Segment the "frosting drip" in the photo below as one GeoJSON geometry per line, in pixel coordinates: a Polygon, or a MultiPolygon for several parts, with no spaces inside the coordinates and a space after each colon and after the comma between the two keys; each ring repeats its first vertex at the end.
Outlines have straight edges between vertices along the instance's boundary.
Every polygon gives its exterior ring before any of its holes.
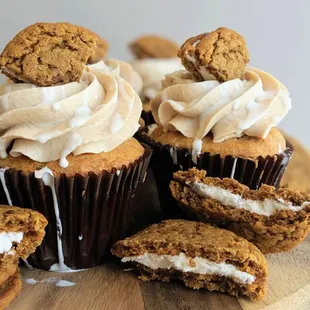
{"type": "Polygon", "coordinates": [[[106,64],[102,62],[89,66],[85,71],[79,83],[75,82],[64,85],[51,87],[36,87],[31,84],[8,84],[0,87],[0,157],[5,158],[7,149],[12,145],[10,155],[14,157],[24,155],[38,162],[47,162],[60,159],[60,166],[65,167],[69,166],[65,156],[71,153],[78,155],[84,153],[92,153],[109,152],[133,136],[139,126],[138,122],[142,108],[142,102],[131,85],[118,75],[128,79],[133,78],[131,82],[135,80],[136,74],[129,65],[111,60],[106,64]]]}
{"type": "MultiPolygon", "coordinates": [[[[288,91],[279,81],[269,74],[261,70],[254,68],[249,68],[246,73],[244,79],[236,79],[228,81],[222,84],[215,80],[211,80],[200,82],[189,82],[188,73],[184,72],[184,84],[178,71],[176,77],[177,84],[171,85],[171,81],[173,81],[173,75],[168,77],[170,86],[164,89],[152,100],[151,105],[152,112],[157,123],[163,126],[166,131],[180,131],[184,136],[195,139],[196,143],[212,131],[214,142],[222,142],[231,138],[237,138],[246,135],[265,139],[273,126],[274,128],[285,116],[291,108],[291,100],[288,91]]],[[[199,154],[199,149],[194,151],[199,154]]]]}

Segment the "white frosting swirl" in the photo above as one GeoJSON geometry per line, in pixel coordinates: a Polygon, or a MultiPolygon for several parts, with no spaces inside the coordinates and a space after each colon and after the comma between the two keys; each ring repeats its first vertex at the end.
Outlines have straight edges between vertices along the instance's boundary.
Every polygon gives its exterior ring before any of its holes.
{"type": "MultiPolygon", "coordinates": [[[[238,79],[231,80],[221,84],[215,80],[189,83],[188,78],[181,84],[172,85],[164,89],[152,100],[151,105],[152,112],[157,123],[163,126],[166,131],[172,130],[181,132],[184,136],[196,139],[193,148],[199,155],[199,141],[211,131],[214,137],[214,142],[221,142],[231,138],[239,137],[246,135],[265,139],[273,126],[274,128],[285,116],[291,107],[291,100],[288,91],[279,81],[269,74],[261,70],[250,68],[246,72],[244,80],[238,79]]],[[[178,75],[178,83],[180,83],[179,73],[175,73],[178,75]]]]}
{"type": "Polygon", "coordinates": [[[3,158],[7,156],[6,151],[13,141],[10,155],[14,157],[24,155],[38,162],[47,162],[60,159],[60,166],[65,167],[69,166],[65,156],[71,153],[78,155],[84,153],[92,153],[109,152],[133,136],[139,127],[138,123],[143,104],[131,85],[118,75],[129,76],[126,65],[122,62],[110,61],[107,66],[103,62],[87,67],[79,83],[75,82],[64,85],[51,87],[37,87],[31,84],[12,84],[0,86],[0,156],[3,158]]]}
{"type": "Polygon", "coordinates": [[[141,94],[140,94],[142,98],[146,100],[150,100],[154,98],[161,89],[161,82],[165,75],[176,71],[184,69],[179,58],[169,58],[165,59],[153,58],[147,59],[140,59],[132,61],[131,64],[133,68],[141,77],[143,81],[143,89],[141,94]]]}
{"type": "Polygon", "coordinates": [[[138,73],[134,71],[134,70],[130,64],[124,61],[117,60],[113,59],[108,59],[110,60],[101,61],[97,63],[88,66],[91,68],[94,68],[107,73],[115,74],[119,76],[128,82],[133,88],[136,93],[139,94],[141,93],[143,87],[143,83],[142,79],[138,73]]]}

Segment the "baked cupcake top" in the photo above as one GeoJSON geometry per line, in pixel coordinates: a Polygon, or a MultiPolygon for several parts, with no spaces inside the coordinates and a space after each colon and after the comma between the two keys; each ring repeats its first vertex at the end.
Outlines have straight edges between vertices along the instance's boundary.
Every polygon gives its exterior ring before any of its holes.
{"type": "Polygon", "coordinates": [[[130,49],[136,59],[131,62],[131,64],[135,71],[142,77],[143,83],[143,89],[140,94],[143,102],[147,102],[154,98],[161,88],[161,81],[166,74],[179,70],[184,69],[179,58],[177,56],[178,46],[173,42],[163,37],[152,35],[146,35],[138,38],[129,44],[130,49]]]}
{"type": "MultiPolygon", "coordinates": [[[[71,154],[76,155],[88,153],[98,153],[111,151],[132,137],[139,127],[138,123],[142,108],[142,103],[134,88],[138,91],[141,86],[141,80],[128,64],[113,60],[85,66],[90,54],[81,61],[84,70],[77,82],[75,76],[67,83],[54,85],[54,81],[46,86],[46,79],[42,82],[40,75],[33,79],[36,84],[25,83],[19,84],[9,84],[0,86],[0,157],[4,158],[9,154],[14,157],[24,155],[37,162],[48,162],[58,160],[61,167],[68,167],[67,155],[71,154]],[[132,87],[125,79],[131,82],[132,87]]],[[[52,68],[53,75],[57,75],[57,68],[52,68]]],[[[16,36],[9,45],[13,45],[16,36]]],[[[6,57],[11,57],[7,50],[6,57]]],[[[55,28],[64,26],[56,24],[55,28]]],[[[41,44],[39,36],[37,44],[41,44]]],[[[19,80],[25,80],[21,76],[19,80]]],[[[49,49],[46,53],[50,53],[49,49]]]]}
{"type": "Polygon", "coordinates": [[[163,127],[165,131],[177,131],[186,137],[194,139],[193,148],[199,154],[201,150],[201,141],[208,133],[213,133],[213,142],[222,142],[229,139],[241,137],[245,135],[265,139],[272,128],[276,126],[286,115],[291,107],[291,101],[288,91],[278,80],[268,73],[255,68],[247,67],[249,57],[244,39],[234,31],[224,28],[220,28],[213,32],[204,34],[187,40],[182,46],[178,54],[188,71],[180,71],[167,76],[163,83],[164,88],[151,102],[151,109],[156,122],[163,127]]]}

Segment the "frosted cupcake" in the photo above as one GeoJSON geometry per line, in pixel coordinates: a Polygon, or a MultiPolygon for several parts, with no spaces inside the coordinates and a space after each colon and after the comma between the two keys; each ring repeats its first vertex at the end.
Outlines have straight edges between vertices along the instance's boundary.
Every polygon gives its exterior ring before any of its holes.
{"type": "Polygon", "coordinates": [[[136,59],[131,62],[133,68],[141,77],[143,81],[143,88],[139,93],[143,103],[143,108],[142,117],[147,125],[154,123],[154,120],[151,111],[150,102],[157,94],[161,89],[161,82],[165,75],[178,70],[184,69],[179,58],[177,56],[178,47],[174,42],[162,37],[151,35],[146,35],[138,38],[134,41],[130,43],[129,47],[136,59]]]}
{"type": "Polygon", "coordinates": [[[174,205],[168,185],[175,171],[196,167],[207,171],[208,176],[233,178],[253,189],[257,189],[263,184],[278,186],[293,151],[276,126],[285,116],[291,107],[291,101],[287,89],[275,78],[262,70],[247,67],[249,56],[243,37],[230,29],[220,28],[212,32],[188,39],[179,50],[179,55],[188,71],[180,71],[167,76],[163,83],[164,88],[151,102],[152,113],[157,124],[150,126],[140,133],[140,139],[153,147],[152,167],[157,183],[162,206],[168,212],[170,217],[175,215],[174,205]]]}
{"type": "Polygon", "coordinates": [[[43,214],[49,220],[45,239],[34,255],[29,258],[28,262],[32,267],[56,271],[86,268],[98,265],[108,257],[110,245],[128,233],[137,213],[136,200],[141,185],[144,179],[151,151],[132,138],[139,127],[138,123],[142,108],[141,100],[130,84],[120,77],[130,72],[122,69],[131,67],[115,61],[84,67],[95,47],[97,36],[86,29],[63,23],[49,24],[41,23],[30,26],[17,35],[7,46],[0,56],[1,71],[18,81],[26,82],[0,86],[0,156],[0,203],[14,205],[36,210],[43,214]],[[30,37],[38,43],[24,58],[20,51],[27,51],[27,44],[33,45],[26,39],[30,37]],[[39,65],[28,71],[26,62],[36,63],[37,57],[41,59],[39,65]],[[21,58],[14,59],[16,54],[20,54],[21,58]],[[67,66],[68,59],[73,66],[67,66]]]}

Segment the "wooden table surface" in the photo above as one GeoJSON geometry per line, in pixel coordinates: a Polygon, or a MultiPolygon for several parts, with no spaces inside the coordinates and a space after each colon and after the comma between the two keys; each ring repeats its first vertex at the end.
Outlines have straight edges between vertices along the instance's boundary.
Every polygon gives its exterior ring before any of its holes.
{"type": "MultiPolygon", "coordinates": [[[[263,301],[256,303],[250,301],[245,298],[236,298],[221,293],[209,292],[204,290],[196,291],[187,288],[179,282],[166,283],[154,282],[141,282],[132,271],[124,270],[125,266],[117,260],[96,268],[73,273],[55,273],[36,270],[22,269],[23,285],[21,295],[10,305],[9,310],[100,310],[143,310],[177,309],[188,310],[204,309],[211,310],[232,310],[247,309],[256,310],[260,309],[273,310],[310,310],[310,235],[308,238],[292,252],[272,255],[267,255],[269,266],[269,281],[267,294],[263,301]],[[38,283],[34,285],[28,284],[24,281],[31,278],[41,281],[53,277],[76,283],[73,287],[58,287],[51,283],[38,283]]],[[[146,205],[150,206],[156,199],[153,193],[147,192],[149,201],[146,205]]],[[[154,216],[150,209],[149,213],[154,216]]]]}
{"type": "Polygon", "coordinates": [[[124,270],[124,266],[117,260],[100,267],[73,273],[58,273],[35,270],[22,269],[23,283],[22,294],[10,305],[9,310],[60,310],[109,309],[113,310],[130,309],[136,310],[181,309],[236,310],[243,309],[250,310],[265,309],[306,310],[310,309],[310,237],[292,252],[267,256],[269,267],[269,281],[267,294],[263,302],[255,303],[243,298],[235,298],[224,294],[205,291],[194,291],[185,287],[179,282],[168,283],[152,282],[143,282],[137,279],[136,275],[130,270],[124,270]],[[74,287],[57,287],[53,284],[39,283],[32,285],[24,281],[31,278],[42,280],[52,277],[56,277],[76,283],[74,287]]]}

